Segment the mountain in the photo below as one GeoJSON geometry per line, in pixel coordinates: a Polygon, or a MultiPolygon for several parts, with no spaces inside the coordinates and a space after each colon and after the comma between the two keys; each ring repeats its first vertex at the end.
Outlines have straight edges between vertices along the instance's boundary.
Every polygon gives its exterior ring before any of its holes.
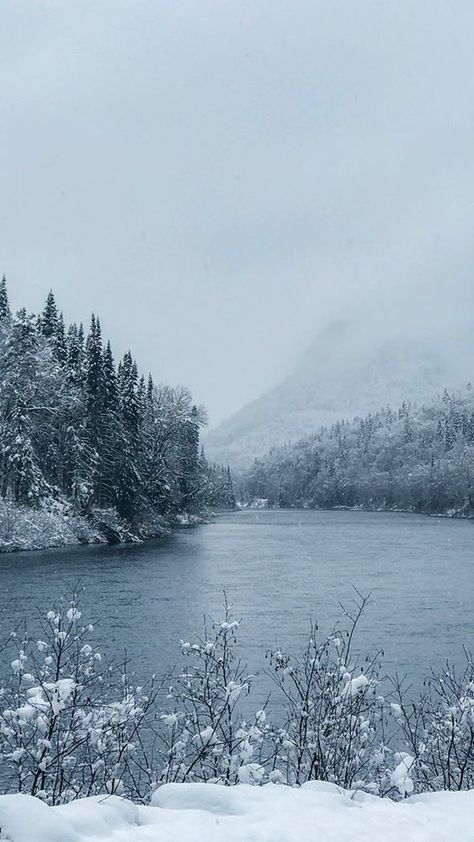
{"type": "Polygon", "coordinates": [[[294,441],[342,418],[351,419],[376,410],[385,405],[397,407],[405,400],[416,405],[429,401],[445,388],[454,389],[461,387],[473,377],[472,365],[474,360],[474,330],[434,329],[432,325],[422,325],[408,334],[391,330],[389,337],[384,334],[383,324],[374,325],[356,320],[345,320],[331,323],[319,333],[293,372],[278,385],[247,405],[208,433],[204,444],[209,458],[229,465],[236,471],[244,469],[257,457],[262,455],[272,447],[294,441]]]}

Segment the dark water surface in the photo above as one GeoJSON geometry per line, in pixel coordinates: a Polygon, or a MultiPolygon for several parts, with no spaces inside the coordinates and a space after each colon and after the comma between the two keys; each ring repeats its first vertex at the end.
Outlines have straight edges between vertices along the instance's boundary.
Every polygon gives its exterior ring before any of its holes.
{"type": "Polygon", "coordinates": [[[85,588],[82,599],[83,620],[101,620],[94,634],[103,651],[121,653],[126,649],[141,677],[168,670],[180,654],[179,640],[201,629],[203,611],[219,617],[224,588],[242,621],[240,637],[243,655],[254,672],[265,668],[265,650],[276,642],[295,652],[301,650],[310,617],[318,618],[322,627],[328,630],[339,614],[339,602],[350,603],[353,585],[363,592],[372,591],[373,601],[359,632],[358,648],[365,653],[383,647],[386,672],[408,673],[417,683],[430,664],[439,665],[446,659],[462,662],[462,644],[472,647],[474,626],[474,522],[409,515],[352,512],[279,511],[246,511],[222,515],[211,524],[179,532],[171,538],[135,546],[73,548],[0,556],[0,640],[24,618],[33,619],[38,608],[44,611],[79,584],[85,588]]]}

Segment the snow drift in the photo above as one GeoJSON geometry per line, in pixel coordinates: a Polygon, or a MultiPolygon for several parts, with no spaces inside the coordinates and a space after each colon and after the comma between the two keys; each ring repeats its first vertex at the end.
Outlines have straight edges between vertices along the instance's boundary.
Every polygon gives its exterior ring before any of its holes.
{"type": "Polygon", "coordinates": [[[60,807],[50,807],[31,796],[9,795],[0,797],[0,839],[10,842],[129,842],[249,842],[299,842],[312,839],[316,842],[366,842],[371,839],[387,842],[446,842],[474,840],[474,792],[450,793],[444,792],[408,798],[400,803],[363,794],[348,793],[331,784],[311,782],[298,789],[270,784],[260,787],[244,785],[225,787],[213,784],[168,784],[156,790],[150,806],[139,806],[115,796],[82,799],[60,807]]]}

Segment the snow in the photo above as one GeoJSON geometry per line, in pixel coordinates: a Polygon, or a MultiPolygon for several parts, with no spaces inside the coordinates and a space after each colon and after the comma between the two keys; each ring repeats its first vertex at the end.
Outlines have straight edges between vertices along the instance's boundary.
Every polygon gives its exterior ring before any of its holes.
{"type": "Polygon", "coordinates": [[[404,752],[400,752],[395,755],[397,766],[391,774],[391,782],[398,790],[400,795],[404,796],[413,792],[414,788],[414,784],[410,776],[410,771],[416,759],[411,755],[404,752]]]}
{"type": "Polygon", "coordinates": [[[261,787],[242,784],[231,788],[212,784],[168,784],[155,791],[150,806],[139,806],[115,796],[96,797],[76,801],[62,807],[49,807],[37,799],[24,795],[0,796],[0,839],[10,842],[175,842],[295,842],[310,840],[317,842],[366,842],[373,839],[390,842],[474,842],[474,792],[442,792],[408,798],[398,803],[368,795],[345,792],[328,783],[310,782],[297,789],[270,784],[261,787]]]}
{"type": "Polygon", "coordinates": [[[349,680],[344,690],[343,695],[353,697],[359,693],[363,692],[365,688],[369,685],[369,681],[365,675],[361,674],[361,675],[349,680]]]}

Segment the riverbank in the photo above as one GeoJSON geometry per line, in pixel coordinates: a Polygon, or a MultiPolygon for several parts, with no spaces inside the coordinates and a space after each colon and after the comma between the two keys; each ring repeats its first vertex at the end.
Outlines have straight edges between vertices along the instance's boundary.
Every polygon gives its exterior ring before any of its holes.
{"type": "Polygon", "coordinates": [[[439,518],[474,520],[474,511],[471,507],[459,508],[460,509],[453,508],[443,511],[431,511],[408,508],[385,506],[368,506],[360,504],[352,506],[341,505],[331,506],[314,506],[304,503],[293,506],[278,506],[270,504],[267,501],[259,499],[250,503],[238,503],[238,509],[242,511],[250,510],[251,511],[300,511],[298,510],[321,512],[331,512],[335,511],[348,512],[358,512],[388,514],[403,514],[420,515],[428,517],[439,518]]]}
{"type": "Polygon", "coordinates": [[[95,509],[87,517],[79,515],[70,505],[55,501],[37,508],[14,505],[5,501],[0,501],[0,553],[7,553],[40,550],[81,545],[139,543],[149,539],[167,537],[176,529],[209,522],[213,515],[207,511],[198,514],[180,513],[167,517],[151,514],[133,529],[121,520],[114,509],[103,510],[95,509]]]}

